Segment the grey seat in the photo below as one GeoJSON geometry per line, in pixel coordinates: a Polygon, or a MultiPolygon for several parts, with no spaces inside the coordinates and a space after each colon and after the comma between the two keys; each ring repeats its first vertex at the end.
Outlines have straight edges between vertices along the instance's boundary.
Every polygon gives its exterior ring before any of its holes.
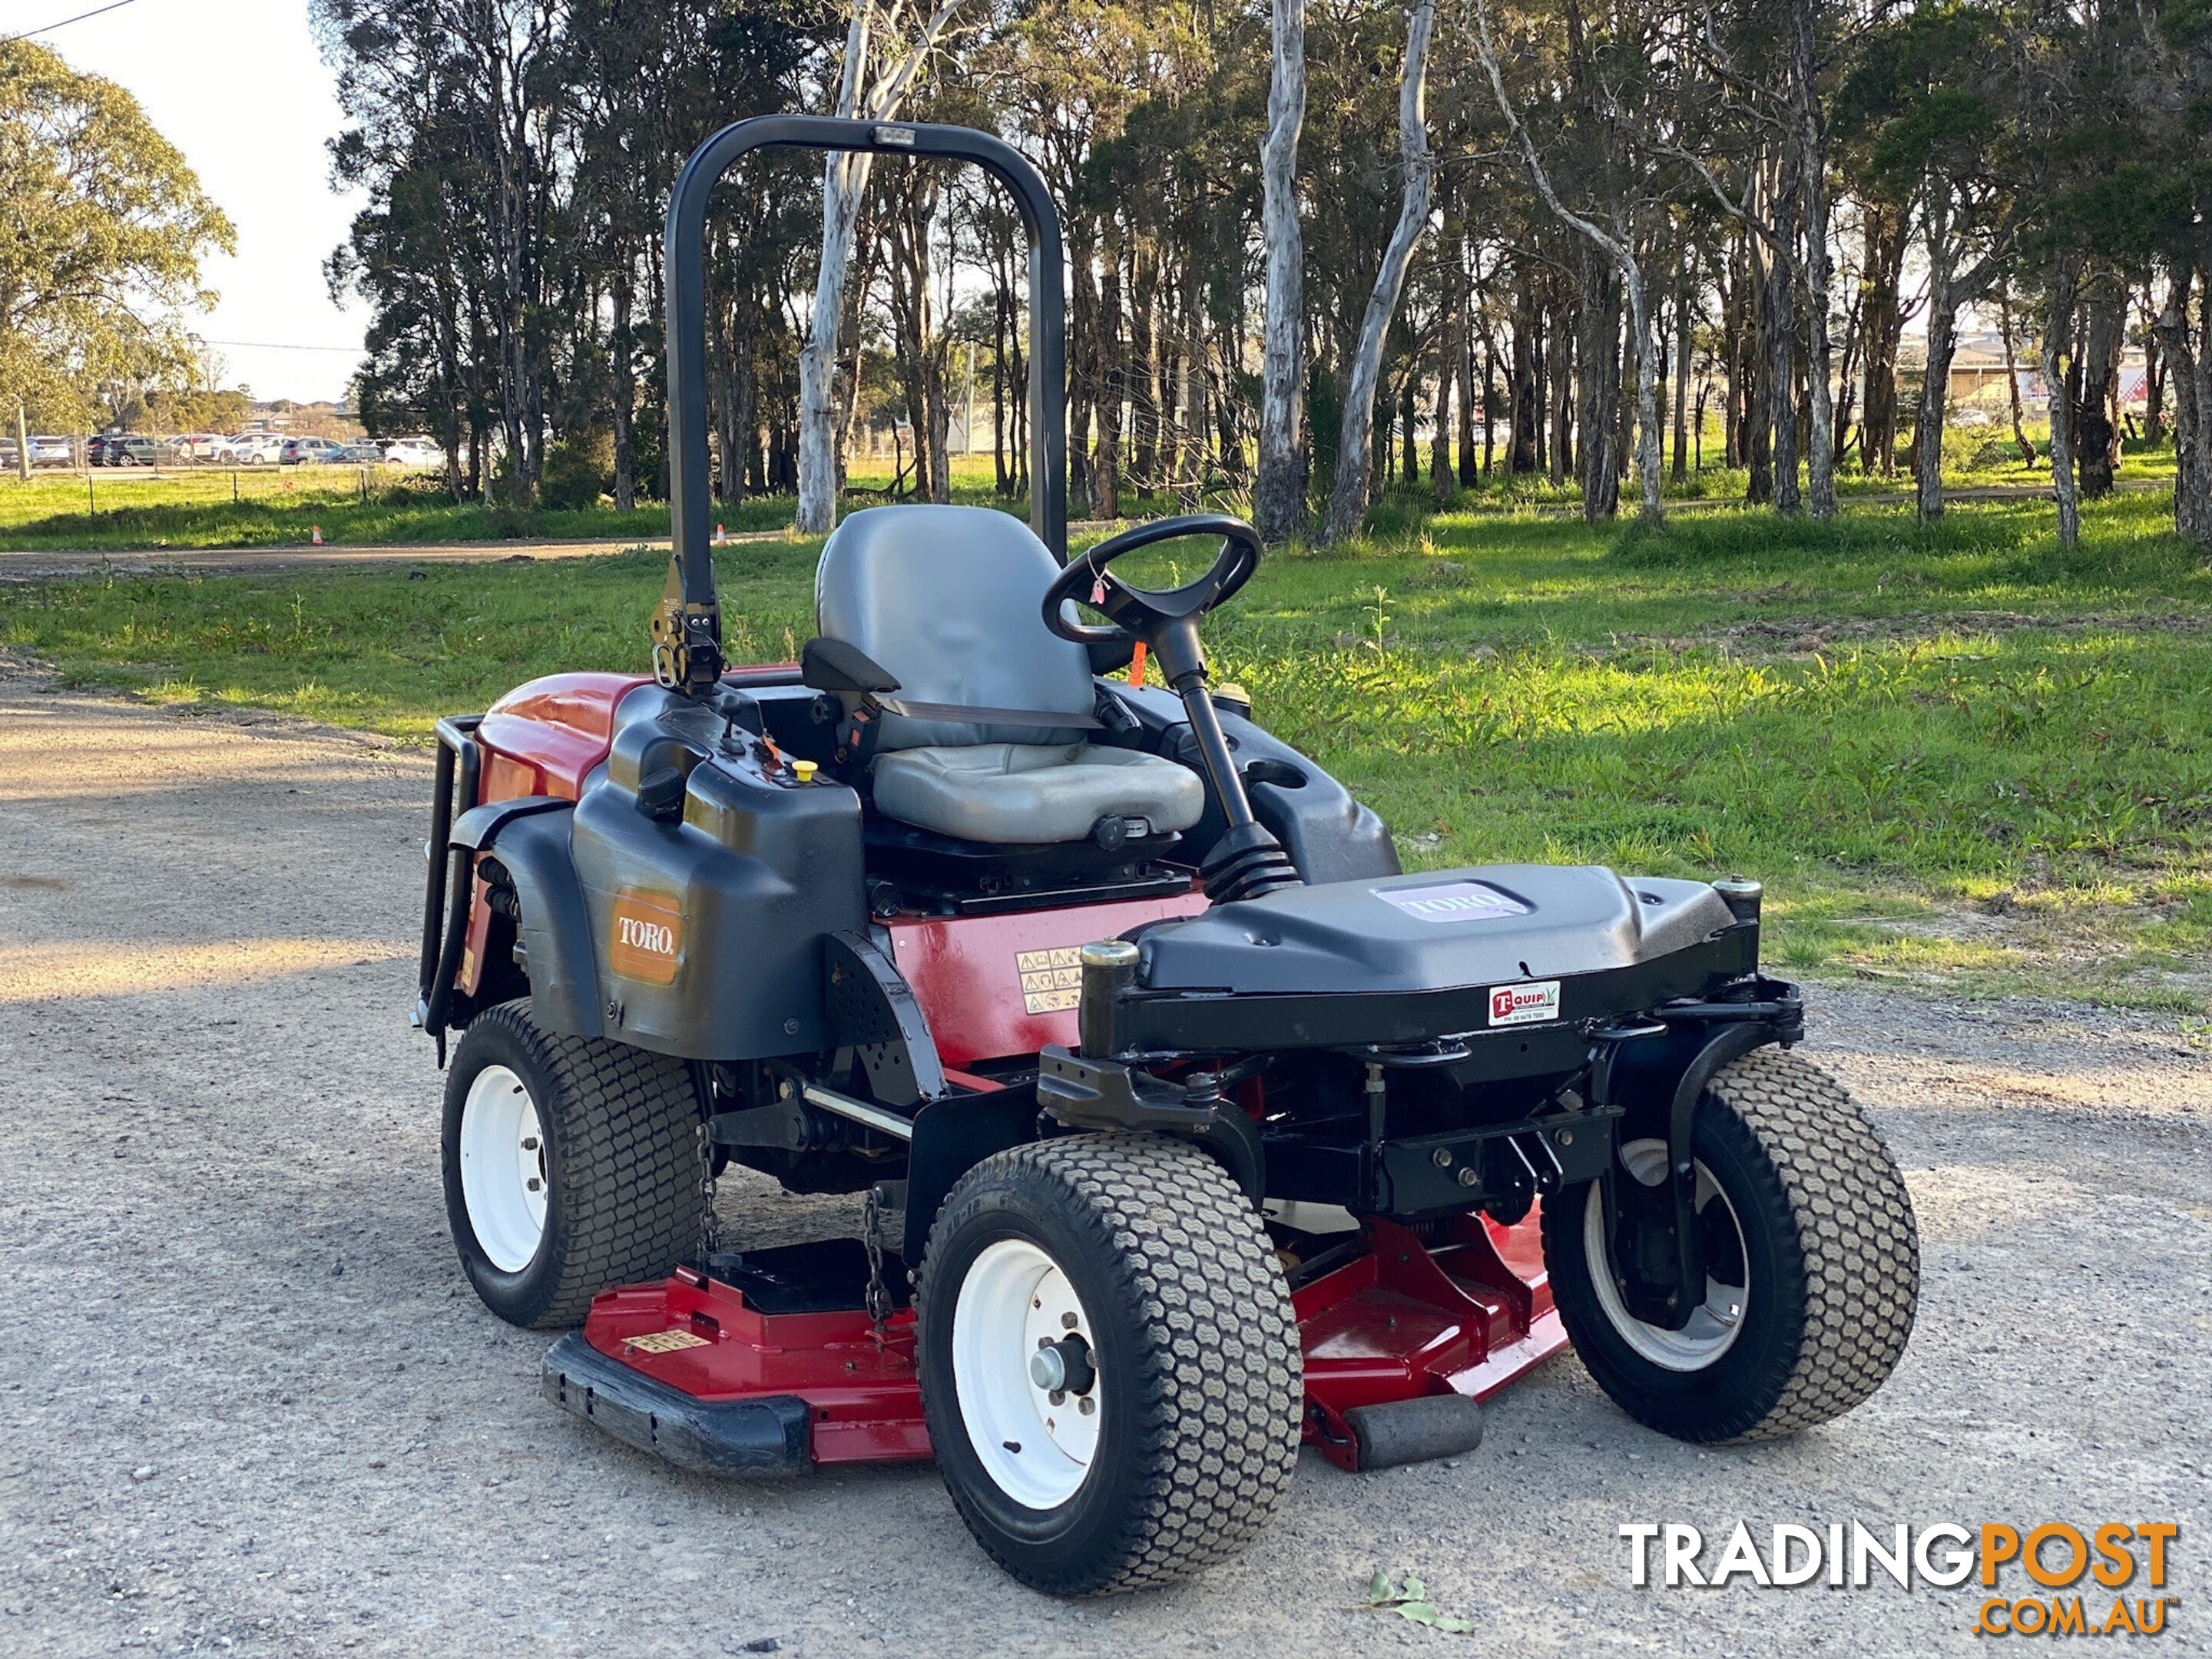
{"type": "Polygon", "coordinates": [[[1087,743],[1097,693],[1085,650],[1050,633],[1040,617],[1042,596],[1060,567],[1020,521],[992,509],[906,504],[868,509],[847,517],[825,544],[817,569],[817,630],[858,647],[901,683],[895,701],[976,709],[977,720],[882,714],[872,773],[878,811],[916,827],[967,840],[1031,845],[1081,840],[1102,817],[1136,818],[1157,833],[1188,830],[1204,813],[1203,782],[1191,769],[1155,756],[1087,743]]]}

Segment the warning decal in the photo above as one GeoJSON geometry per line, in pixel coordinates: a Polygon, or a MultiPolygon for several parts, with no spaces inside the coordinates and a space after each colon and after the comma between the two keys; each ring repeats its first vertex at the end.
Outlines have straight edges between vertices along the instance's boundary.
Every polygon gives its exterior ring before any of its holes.
{"type": "Polygon", "coordinates": [[[1026,1012],[1031,1015],[1076,1010],[1080,1000],[1080,967],[1079,947],[1061,947],[1017,952],[1016,963],[1026,1012]]]}
{"type": "Polygon", "coordinates": [[[625,1351],[649,1354],[662,1354],[708,1345],[708,1340],[687,1329],[673,1328],[627,1339],[623,1344],[625,1351]]]}

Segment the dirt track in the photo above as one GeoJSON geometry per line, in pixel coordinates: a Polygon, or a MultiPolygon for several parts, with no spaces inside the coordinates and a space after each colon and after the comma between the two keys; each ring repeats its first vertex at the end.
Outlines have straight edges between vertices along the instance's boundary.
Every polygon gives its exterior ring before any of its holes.
{"type": "MultiPolygon", "coordinates": [[[[1972,1651],[1976,1589],[1631,1590],[1620,1522],[1687,1520],[1720,1538],[1735,1521],[1826,1522],[2176,1520],[2172,1629],[2153,1652],[2212,1649],[2204,1500],[2212,1488],[2212,1061],[2169,1023],[2060,1006],[1970,1006],[1833,992],[1817,998],[1813,1048],[1869,1103],[1909,1173],[1922,1225],[1926,1287],[1917,1337],[1890,1388],[1852,1416],[1790,1443],[1699,1452],[1633,1427],[1565,1357],[1495,1402],[1488,1444],[1459,1462],[1351,1478],[1308,1455],[1284,1514],[1252,1553],[1176,1592],[1068,1606],[1017,1589],[973,1547],[926,1466],[748,1488],[674,1474],[555,1411],[536,1392],[543,1338],[498,1325],[466,1291],[445,1237],[428,1045],[408,1035],[428,763],[416,755],[273,719],[216,720],[67,695],[0,667],[0,1653],[722,1654],[773,1639],[787,1654],[1334,1654],[1370,1650],[1904,1654],[1972,1651]],[[1351,1607],[1376,1568],[1419,1570],[1441,1606],[1478,1620],[1480,1648],[1351,1607]]],[[[801,1236],[838,1220],[836,1207],[726,1182],[726,1232],[738,1239],[801,1236]]]]}

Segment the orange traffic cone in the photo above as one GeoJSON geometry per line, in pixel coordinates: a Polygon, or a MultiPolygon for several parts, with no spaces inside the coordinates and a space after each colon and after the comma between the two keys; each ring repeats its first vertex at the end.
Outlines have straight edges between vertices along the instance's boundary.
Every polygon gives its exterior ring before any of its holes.
{"type": "Polygon", "coordinates": [[[312,544],[315,546],[320,546],[324,544],[324,540],[319,525],[312,527],[312,544]]]}
{"type": "Polygon", "coordinates": [[[726,544],[726,532],[722,524],[718,521],[714,538],[714,544],[719,546],[726,544]]]}

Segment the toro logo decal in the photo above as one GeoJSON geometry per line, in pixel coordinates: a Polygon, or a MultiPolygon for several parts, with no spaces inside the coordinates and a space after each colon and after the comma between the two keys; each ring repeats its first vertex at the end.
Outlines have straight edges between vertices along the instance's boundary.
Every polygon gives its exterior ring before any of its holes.
{"type": "Polygon", "coordinates": [[[1497,987],[1491,991],[1489,1024],[1494,1027],[1553,1021],[1559,1018],[1559,981],[1553,980],[1497,987]]]}
{"type": "Polygon", "coordinates": [[[659,985],[672,984],[678,969],[684,921],[680,912],[665,901],[625,890],[617,895],[613,908],[609,963],[613,972],[628,978],[659,985]]]}

